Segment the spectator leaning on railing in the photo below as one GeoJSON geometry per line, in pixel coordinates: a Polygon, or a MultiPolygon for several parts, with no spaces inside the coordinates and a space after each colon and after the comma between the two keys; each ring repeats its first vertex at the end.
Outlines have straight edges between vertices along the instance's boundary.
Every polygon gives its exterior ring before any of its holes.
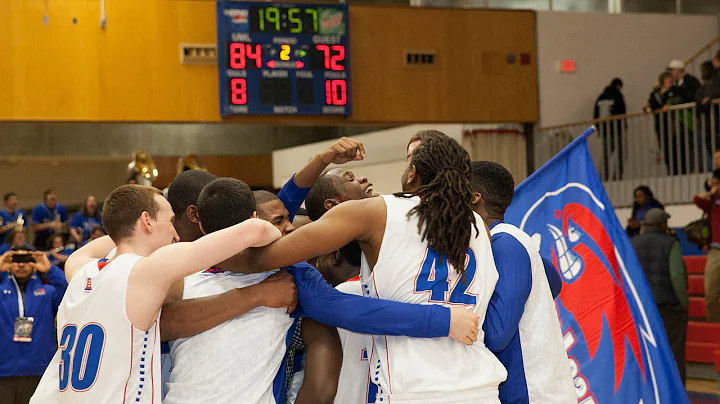
{"type": "Polygon", "coordinates": [[[710,102],[715,99],[720,99],[720,52],[719,50],[712,60],[712,64],[714,68],[714,71],[711,78],[703,85],[696,95],[695,99],[698,104],[698,108],[702,111],[707,111],[710,106],[710,102]]]}
{"type": "Polygon", "coordinates": [[[685,64],[682,60],[675,59],[669,63],[668,67],[672,76],[678,87],[682,88],[687,94],[690,100],[694,99],[698,91],[701,87],[701,84],[697,78],[685,72],[685,64]]]}
{"type": "Polygon", "coordinates": [[[700,193],[694,196],[693,201],[698,207],[708,214],[710,223],[711,243],[707,255],[707,260],[704,277],[705,291],[705,297],[708,321],[715,322],[720,322],[720,303],[717,302],[720,297],[720,181],[713,181],[711,191],[700,193]]]}
{"type": "Polygon", "coordinates": [[[28,403],[42,375],[57,349],[55,322],[56,312],[68,285],[63,272],[57,267],[51,265],[44,253],[35,251],[30,245],[21,245],[0,256],[0,403],[28,403]]]}

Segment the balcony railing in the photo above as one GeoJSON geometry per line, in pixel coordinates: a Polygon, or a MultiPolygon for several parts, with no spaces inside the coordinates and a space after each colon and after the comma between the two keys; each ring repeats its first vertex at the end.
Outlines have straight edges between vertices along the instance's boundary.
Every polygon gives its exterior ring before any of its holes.
{"type": "Polygon", "coordinates": [[[614,206],[631,206],[633,199],[633,190],[639,185],[647,185],[652,189],[658,200],[666,204],[691,203],[692,196],[703,189],[704,183],[710,176],[714,167],[713,155],[720,145],[720,98],[704,106],[693,103],[674,106],[647,113],[630,114],[540,129],[536,131],[534,148],[535,166],[539,167],[553,156],[590,125],[596,125],[597,134],[589,138],[589,147],[596,167],[614,206]]]}

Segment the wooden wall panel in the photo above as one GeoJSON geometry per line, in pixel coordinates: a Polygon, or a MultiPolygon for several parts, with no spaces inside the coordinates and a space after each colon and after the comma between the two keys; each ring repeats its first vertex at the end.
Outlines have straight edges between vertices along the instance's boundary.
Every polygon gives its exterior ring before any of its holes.
{"type": "Polygon", "coordinates": [[[483,10],[391,7],[373,6],[352,6],[350,16],[354,101],[355,118],[372,121],[390,117],[407,122],[470,122],[537,121],[537,83],[535,49],[535,14],[529,11],[483,10]],[[436,65],[428,67],[403,67],[405,50],[421,51],[436,50],[436,65]],[[530,64],[522,65],[521,53],[528,53],[530,64]],[[512,65],[506,61],[507,54],[515,54],[516,60],[512,65]]]}
{"type": "MultiPolygon", "coordinates": [[[[127,0],[107,2],[108,24],[104,30],[99,27],[100,1],[74,0],[0,0],[0,88],[0,120],[172,121],[219,121],[217,66],[188,66],[179,64],[180,43],[216,43],[215,2],[186,0],[127,0]],[[42,20],[46,11],[49,18],[47,25],[42,20]]],[[[400,124],[412,122],[488,122],[537,120],[537,87],[535,45],[535,14],[528,11],[445,9],[354,5],[349,8],[354,115],[350,117],[233,117],[234,122],[277,124],[400,124]],[[437,51],[437,65],[430,67],[403,67],[405,49],[437,51]],[[531,63],[521,66],[519,53],[529,53],[531,63]],[[517,62],[509,65],[504,59],[508,53],[516,54],[517,62]]]]}
{"type": "MultiPolygon", "coordinates": [[[[229,177],[241,179],[254,188],[267,188],[271,189],[273,184],[272,171],[272,155],[242,155],[240,156],[200,156],[208,171],[219,177],[229,177]]],[[[160,188],[167,187],[176,175],[176,166],[179,156],[157,156],[153,158],[159,172],[158,178],[153,185],[160,188]]]]}

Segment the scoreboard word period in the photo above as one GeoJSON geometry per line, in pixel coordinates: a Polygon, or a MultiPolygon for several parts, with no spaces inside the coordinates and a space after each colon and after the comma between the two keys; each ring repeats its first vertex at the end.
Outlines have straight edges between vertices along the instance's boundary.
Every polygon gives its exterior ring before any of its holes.
{"type": "Polygon", "coordinates": [[[290,115],[295,114],[318,115],[351,115],[350,68],[348,41],[348,11],[346,5],[306,5],[217,1],[219,81],[221,116],[261,114],[290,115]]]}

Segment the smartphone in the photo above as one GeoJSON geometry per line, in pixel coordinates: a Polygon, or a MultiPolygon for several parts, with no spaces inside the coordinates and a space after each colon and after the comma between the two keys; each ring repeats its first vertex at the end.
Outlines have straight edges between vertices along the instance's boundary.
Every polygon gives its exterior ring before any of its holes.
{"type": "Polygon", "coordinates": [[[17,263],[27,263],[36,262],[35,259],[32,254],[16,254],[12,255],[12,262],[17,263]]]}

